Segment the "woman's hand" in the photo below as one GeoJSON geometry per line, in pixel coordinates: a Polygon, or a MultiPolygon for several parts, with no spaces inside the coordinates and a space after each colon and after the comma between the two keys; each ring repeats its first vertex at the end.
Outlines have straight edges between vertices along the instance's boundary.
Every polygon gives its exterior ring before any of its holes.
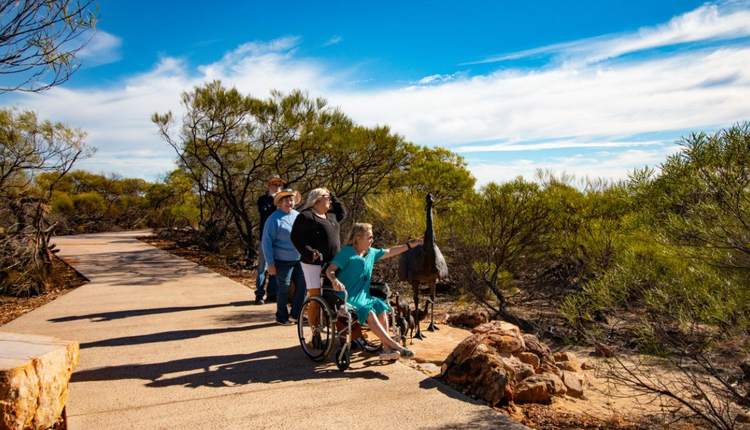
{"type": "Polygon", "coordinates": [[[412,247],[413,247],[425,244],[424,243],[424,236],[422,236],[416,239],[412,239],[408,241],[409,246],[412,247]]]}
{"type": "Polygon", "coordinates": [[[345,287],[343,283],[342,283],[337,279],[333,279],[332,282],[332,286],[335,291],[345,291],[345,287]]]}

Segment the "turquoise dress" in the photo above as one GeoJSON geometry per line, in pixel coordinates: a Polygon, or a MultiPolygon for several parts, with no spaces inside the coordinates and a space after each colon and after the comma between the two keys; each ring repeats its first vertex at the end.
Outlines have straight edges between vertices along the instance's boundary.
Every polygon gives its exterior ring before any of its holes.
{"type": "MultiPolygon", "coordinates": [[[[331,261],[339,267],[336,273],[336,277],[345,287],[348,294],[348,303],[354,307],[358,318],[361,323],[366,323],[368,314],[371,310],[377,315],[388,311],[388,305],[383,301],[370,295],[371,276],[374,263],[380,259],[387,251],[383,249],[370,248],[363,258],[358,255],[352,246],[345,246],[331,261]]],[[[343,293],[338,293],[343,299],[343,293]]]]}

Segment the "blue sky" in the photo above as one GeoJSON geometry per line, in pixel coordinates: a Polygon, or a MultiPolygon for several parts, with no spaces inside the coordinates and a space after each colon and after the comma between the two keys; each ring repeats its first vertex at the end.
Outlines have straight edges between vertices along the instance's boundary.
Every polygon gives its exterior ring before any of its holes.
{"type": "Polygon", "coordinates": [[[215,78],[248,94],[265,99],[272,88],[284,91],[300,88],[339,107],[357,123],[369,126],[385,125],[415,144],[446,147],[464,156],[479,183],[507,181],[521,174],[530,180],[537,168],[587,177],[622,179],[636,167],[656,166],[678,149],[674,141],[692,131],[714,131],[750,119],[750,0],[706,2],[685,0],[567,1],[366,2],[362,1],[224,1],[220,2],[102,0],[97,34],[81,55],[82,66],[68,83],[41,94],[3,94],[0,103],[36,110],[42,117],[85,129],[98,153],[78,166],[96,172],[110,172],[152,180],[174,168],[175,153],[158,136],[149,118],[153,112],[181,112],[180,93],[215,78]]]}

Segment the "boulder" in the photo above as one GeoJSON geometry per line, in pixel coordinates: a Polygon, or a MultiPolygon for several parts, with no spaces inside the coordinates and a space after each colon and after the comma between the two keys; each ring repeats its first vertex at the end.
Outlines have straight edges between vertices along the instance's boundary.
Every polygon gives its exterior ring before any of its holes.
{"type": "Polygon", "coordinates": [[[556,362],[555,365],[557,367],[561,370],[563,371],[576,372],[581,372],[582,370],[578,363],[574,361],[562,361],[560,362],[556,362]]]}
{"type": "Polygon", "coordinates": [[[56,424],[60,418],[67,399],[69,379],[79,360],[79,342],[65,341],[50,337],[5,333],[0,333],[0,408],[2,415],[0,430],[47,429],[56,424]]]}
{"type": "Polygon", "coordinates": [[[447,369],[454,365],[459,365],[471,355],[479,344],[483,341],[483,335],[473,335],[468,337],[456,346],[452,352],[444,361],[442,368],[444,374],[447,369]]]}
{"type": "Polygon", "coordinates": [[[503,321],[494,320],[481,325],[476,327],[472,329],[472,333],[477,334],[483,334],[495,330],[499,330],[510,331],[514,333],[517,337],[522,338],[522,333],[518,327],[510,323],[503,321]]]}
{"type": "Polygon", "coordinates": [[[517,403],[533,403],[550,404],[552,395],[550,394],[545,383],[541,381],[523,381],[522,383],[518,384],[514,387],[514,396],[513,400],[517,403]]]}
{"type": "Polygon", "coordinates": [[[465,310],[455,315],[450,316],[448,319],[448,323],[455,325],[466,327],[473,328],[485,323],[490,319],[486,311],[479,309],[474,310],[465,310]]]}
{"type": "Polygon", "coordinates": [[[510,354],[524,351],[525,347],[523,339],[517,336],[513,332],[500,329],[495,329],[485,334],[482,343],[494,349],[498,353],[506,353],[510,354]]]}
{"type": "Polygon", "coordinates": [[[583,397],[584,393],[583,386],[584,386],[585,378],[582,374],[578,374],[574,372],[563,371],[562,381],[565,386],[567,390],[566,394],[573,397],[579,398],[583,397]]]}
{"type": "Polygon", "coordinates": [[[529,364],[523,363],[516,358],[511,358],[506,360],[505,358],[506,368],[510,367],[512,371],[513,378],[515,382],[520,382],[525,379],[531,376],[535,375],[535,371],[533,367],[529,364]]]}
{"type": "Polygon", "coordinates": [[[524,341],[527,351],[535,354],[539,357],[542,364],[547,363],[554,365],[555,361],[552,353],[548,346],[543,343],[536,338],[536,336],[529,334],[524,334],[522,337],[524,341]]]}
{"type": "Polygon", "coordinates": [[[448,382],[466,387],[470,393],[483,399],[493,405],[497,404],[506,394],[506,387],[511,379],[501,359],[485,348],[477,348],[474,354],[460,363],[450,367],[443,375],[448,382]]]}
{"type": "Polygon", "coordinates": [[[520,362],[530,365],[533,369],[537,369],[540,365],[540,358],[536,354],[529,352],[521,352],[516,356],[520,362]]]}
{"type": "Polygon", "coordinates": [[[568,361],[577,362],[577,358],[575,354],[573,352],[565,351],[560,351],[562,352],[558,352],[554,353],[554,358],[556,362],[564,362],[568,361]]]}

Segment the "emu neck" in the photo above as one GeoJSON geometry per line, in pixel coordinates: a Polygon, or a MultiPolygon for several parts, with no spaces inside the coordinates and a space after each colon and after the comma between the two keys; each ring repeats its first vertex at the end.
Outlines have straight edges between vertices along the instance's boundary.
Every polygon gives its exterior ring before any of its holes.
{"type": "Polygon", "coordinates": [[[435,244],[435,236],[433,222],[432,203],[428,201],[426,209],[426,228],[424,236],[424,247],[427,252],[431,252],[435,244]]]}

